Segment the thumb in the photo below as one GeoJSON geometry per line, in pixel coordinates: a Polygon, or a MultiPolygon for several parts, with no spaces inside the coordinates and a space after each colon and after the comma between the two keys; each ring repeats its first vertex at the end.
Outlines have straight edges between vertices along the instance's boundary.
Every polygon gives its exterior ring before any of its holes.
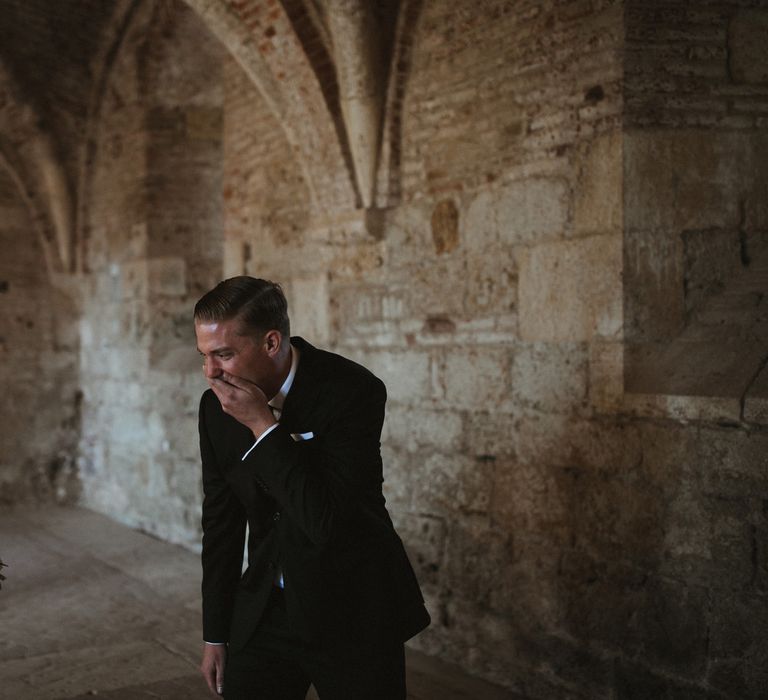
{"type": "Polygon", "coordinates": [[[219,695],[223,695],[224,679],[224,662],[223,658],[217,660],[215,667],[216,681],[216,688],[219,695]]]}

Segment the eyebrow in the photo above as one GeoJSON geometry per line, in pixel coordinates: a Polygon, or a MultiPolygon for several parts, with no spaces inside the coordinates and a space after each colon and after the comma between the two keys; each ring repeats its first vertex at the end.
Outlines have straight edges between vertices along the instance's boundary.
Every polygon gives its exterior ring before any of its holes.
{"type": "MultiPolygon", "coordinates": [[[[231,352],[235,352],[234,348],[227,346],[223,346],[221,347],[215,348],[207,354],[213,354],[221,353],[226,351],[231,352]]],[[[196,347],[197,351],[201,356],[206,354],[201,351],[199,347],[196,347]]]]}

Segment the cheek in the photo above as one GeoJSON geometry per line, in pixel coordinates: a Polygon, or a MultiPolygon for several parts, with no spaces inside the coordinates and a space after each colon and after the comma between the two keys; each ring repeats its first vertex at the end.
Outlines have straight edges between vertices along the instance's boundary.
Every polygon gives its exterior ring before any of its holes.
{"type": "Polygon", "coordinates": [[[245,368],[242,362],[237,359],[233,358],[234,359],[222,360],[221,362],[221,366],[224,371],[233,375],[237,376],[241,376],[245,368]]]}

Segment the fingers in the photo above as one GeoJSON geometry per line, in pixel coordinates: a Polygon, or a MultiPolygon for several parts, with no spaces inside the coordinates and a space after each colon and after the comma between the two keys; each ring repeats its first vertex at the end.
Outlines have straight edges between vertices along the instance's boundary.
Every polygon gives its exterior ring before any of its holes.
{"type": "Polygon", "coordinates": [[[223,371],[219,377],[219,379],[225,383],[242,390],[251,393],[252,389],[255,385],[251,382],[235,375],[223,371]]]}
{"type": "Polygon", "coordinates": [[[212,694],[216,695],[220,695],[217,689],[216,671],[215,667],[211,667],[206,669],[206,668],[201,669],[202,672],[207,685],[212,694]]]}
{"type": "Polygon", "coordinates": [[[223,663],[217,663],[216,668],[216,691],[218,695],[223,695],[224,683],[224,674],[223,663]]]}
{"type": "Polygon", "coordinates": [[[208,687],[213,695],[218,696],[223,695],[224,677],[224,670],[226,655],[226,647],[217,645],[210,646],[206,645],[204,649],[203,657],[200,669],[208,687]]]}
{"type": "MultiPolygon", "coordinates": [[[[233,382],[226,378],[224,374],[223,374],[216,377],[208,378],[209,385],[213,388],[217,386],[222,389],[236,389],[243,390],[243,387],[239,386],[233,382]]],[[[231,375],[227,375],[227,376],[231,378],[231,375]]]]}

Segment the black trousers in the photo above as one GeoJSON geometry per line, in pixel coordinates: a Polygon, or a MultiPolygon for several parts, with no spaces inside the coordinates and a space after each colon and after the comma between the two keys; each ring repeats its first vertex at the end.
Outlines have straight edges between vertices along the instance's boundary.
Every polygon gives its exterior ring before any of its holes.
{"type": "Polygon", "coordinates": [[[361,647],[344,640],[318,647],[307,644],[289,632],[283,592],[275,588],[256,631],[245,648],[229,655],[226,662],[224,680],[224,700],[305,700],[310,684],[314,685],[321,700],[406,700],[404,649],[402,642],[393,643],[390,649],[373,654],[361,647]]]}

